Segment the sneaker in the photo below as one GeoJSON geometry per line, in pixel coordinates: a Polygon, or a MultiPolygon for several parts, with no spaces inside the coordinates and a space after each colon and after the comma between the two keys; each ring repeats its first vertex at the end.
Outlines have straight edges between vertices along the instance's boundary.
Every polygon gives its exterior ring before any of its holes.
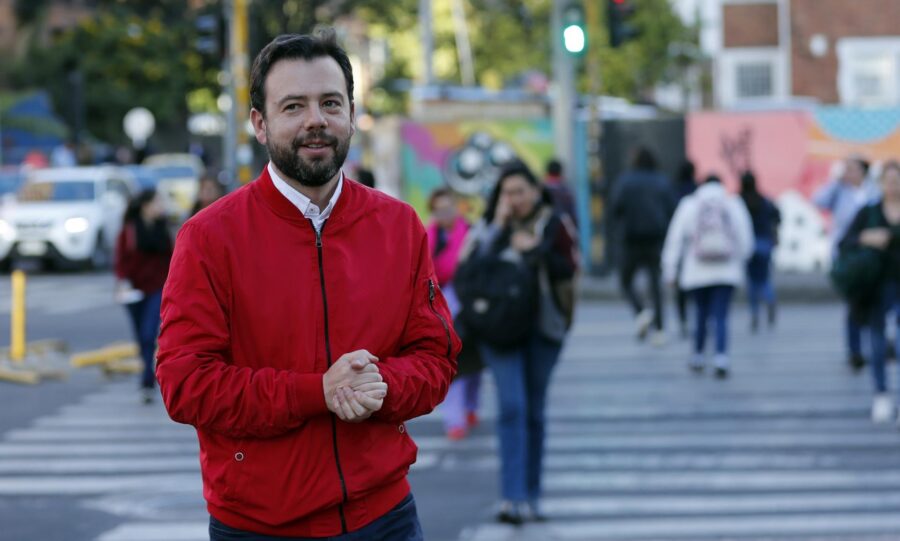
{"type": "Polygon", "coordinates": [[[853,370],[858,372],[865,367],[866,363],[866,359],[860,354],[851,354],[848,359],[848,363],[853,370]]]}
{"type": "Polygon", "coordinates": [[[654,318],[654,311],[648,308],[641,311],[635,318],[635,324],[637,332],[637,336],[639,340],[644,340],[646,337],[654,318]]]}
{"type": "Polygon", "coordinates": [[[688,363],[689,369],[696,373],[700,373],[704,371],[705,367],[705,360],[703,354],[696,354],[691,357],[688,363]]]}
{"type": "Polygon", "coordinates": [[[523,520],[529,522],[536,522],[540,523],[547,522],[547,517],[539,511],[539,506],[536,504],[526,503],[521,505],[523,520]]]}
{"type": "Polygon", "coordinates": [[[467,429],[460,427],[455,427],[447,430],[446,434],[448,439],[452,441],[459,441],[465,439],[467,435],[467,429]]]}
{"type": "Polygon", "coordinates": [[[721,354],[717,354],[714,360],[715,368],[715,377],[718,379],[726,379],[729,375],[729,359],[727,355],[721,354]]]}
{"type": "Polygon", "coordinates": [[[476,412],[472,411],[467,413],[466,420],[467,425],[469,428],[473,428],[479,425],[480,420],[476,412]]]}
{"type": "Polygon", "coordinates": [[[892,420],[894,413],[894,402],[891,396],[886,393],[878,393],[873,399],[871,414],[871,418],[874,423],[879,424],[890,422],[892,420]]]}
{"type": "Polygon", "coordinates": [[[155,396],[156,394],[154,389],[150,388],[141,388],[141,399],[142,403],[147,405],[152,404],[155,400],[155,396]]]}
{"type": "Polygon", "coordinates": [[[667,343],[668,340],[666,334],[662,331],[656,330],[651,333],[650,340],[651,345],[658,348],[664,347],[667,343]]]}
{"type": "Polygon", "coordinates": [[[496,520],[499,522],[516,526],[522,525],[524,521],[520,508],[512,502],[504,501],[500,504],[498,513],[496,515],[496,520]]]}

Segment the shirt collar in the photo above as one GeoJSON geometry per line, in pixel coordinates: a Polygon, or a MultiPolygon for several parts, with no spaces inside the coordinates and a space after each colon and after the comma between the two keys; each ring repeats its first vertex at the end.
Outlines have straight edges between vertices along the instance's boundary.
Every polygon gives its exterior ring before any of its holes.
{"type": "Polygon", "coordinates": [[[279,176],[271,161],[268,163],[268,171],[276,189],[295,206],[300,210],[304,217],[324,221],[329,217],[335,206],[341,193],[344,179],[343,171],[341,169],[337,186],[325,209],[320,209],[307,197],[292,187],[279,176]]]}

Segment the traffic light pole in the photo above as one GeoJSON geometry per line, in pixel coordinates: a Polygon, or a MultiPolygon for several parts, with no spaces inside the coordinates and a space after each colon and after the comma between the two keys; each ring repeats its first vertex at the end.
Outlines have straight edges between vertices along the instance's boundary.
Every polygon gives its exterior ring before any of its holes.
{"type": "Polygon", "coordinates": [[[553,51],[553,89],[552,96],[553,128],[556,156],[563,164],[567,172],[571,173],[574,163],[574,147],[573,143],[574,129],[574,115],[576,98],[573,57],[565,51],[563,37],[563,11],[569,0],[554,0],[552,15],[553,51]]]}

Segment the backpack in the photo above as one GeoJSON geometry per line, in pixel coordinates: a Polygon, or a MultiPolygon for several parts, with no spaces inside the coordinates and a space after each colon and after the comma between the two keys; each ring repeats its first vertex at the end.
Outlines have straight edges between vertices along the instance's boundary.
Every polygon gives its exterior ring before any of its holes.
{"type": "Polygon", "coordinates": [[[523,261],[514,261],[499,255],[479,255],[476,249],[468,259],[458,266],[454,279],[454,287],[460,302],[459,320],[476,339],[496,349],[511,349],[521,345],[526,341],[534,329],[538,298],[537,276],[523,261]]]}
{"type": "MultiPolygon", "coordinates": [[[[829,274],[832,283],[842,297],[852,303],[864,303],[869,301],[878,293],[885,267],[884,260],[884,253],[876,249],[858,244],[852,244],[839,249],[838,257],[835,259],[829,274]]],[[[865,208],[862,212],[867,212],[867,228],[878,227],[878,219],[877,206],[872,205],[865,208]]]]}
{"type": "Polygon", "coordinates": [[[729,261],[735,257],[735,248],[737,244],[737,238],[728,208],[728,199],[709,199],[700,201],[694,231],[693,248],[698,261],[710,263],[720,263],[729,261]]]}

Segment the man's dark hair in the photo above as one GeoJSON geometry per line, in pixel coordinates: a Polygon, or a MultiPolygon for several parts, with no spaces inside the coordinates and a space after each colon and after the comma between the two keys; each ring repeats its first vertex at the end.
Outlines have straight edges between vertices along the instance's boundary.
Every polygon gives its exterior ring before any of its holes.
{"type": "Polygon", "coordinates": [[[551,159],[547,164],[546,169],[546,174],[553,176],[561,176],[563,170],[562,165],[559,160],[555,159],[551,159]]]}
{"type": "Polygon", "coordinates": [[[353,94],[354,84],[351,63],[346,53],[337,43],[335,31],[330,28],[319,30],[315,36],[311,35],[287,34],[278,36],[262,49],[255,59],[251,71],[250,99],[252,107],[265,115],[265,102],[266,98],[265,81],[270,70],[279,60],[301,59],[309,61],[321,57],[332,57],[340,67],[345,78],[349,102],[353,104],[353,94]]]}
{"type": "Polygon", "coordinates": [[[657,169],[658,165],[657,161],[653,153],[647,148],[642,146],[637,149],[634,155],[633,166],[635,170],[644,171],[654,171],[657,169]]]}

